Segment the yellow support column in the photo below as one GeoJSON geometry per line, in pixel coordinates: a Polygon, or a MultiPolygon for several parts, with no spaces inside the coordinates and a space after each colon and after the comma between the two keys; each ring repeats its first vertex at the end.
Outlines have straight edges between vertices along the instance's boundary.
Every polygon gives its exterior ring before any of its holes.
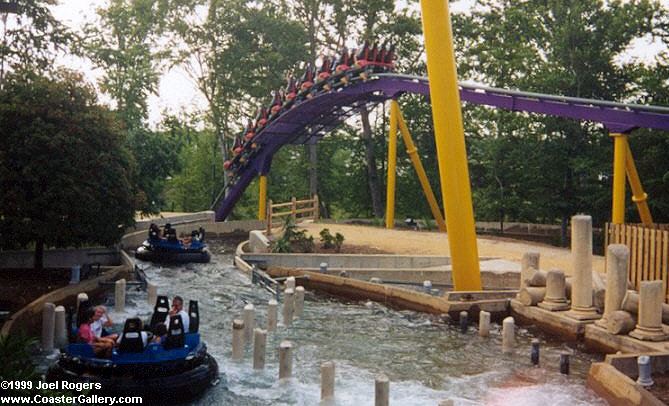
{"type": "Polygon", "coordinates": [[[626,161],[625,159],[627,177],[629,181],[632,192],[632,201],[636,203],[640,218],[642,223],[646,225],[651,225],[653,221],[647,202],[648,195],[644,192],[631,151],[627,137],[625,138],[626,161]]]}
{"type": "Polygon", "coordinates": [[[418,177],[434,218],[438,225],[440,231],[446,232],[446,225],[435,196],[430,184],[423,166],[418,155],[417,150],[402,114],[399,108],[399,104],[394,99],[391,103],[391,116],[394,109],[396,112],[396,116],[399,123],[400,132],[406,147],[406,151],[411,160],[418,177]]]}
{"type": "Polygon", "coordinates": [[[386,229],[394,229],[395,207],[396,170],[397,148],[397,117],[396,110],[392,108],[393,104],[397,102],[393,100],[391,101],[390,122],[389,138],[388,147],[388,157],[387,180],[386,210],[385,217],[386,229]]]}
{"type": "Polygon", "coordinates": [[[625,180],[627,135],[620,133],[611,133],[610,136],[614,138],[614,155],[613,170],[612,205],[612,212],[611,223],[616,224],[624,224],[625,220],[625,180]]]}
{"type": "Polygon", "coordinates": [[[422,19],[424,32],[429,83],[442,193],[446,215],[450,253],[452,259],[453,279],[455,291],[482,290],[470,184],[460,101],[449,11],[448,0],[421,0],[422,19]]]}
{"type": "Polygon", "coordinates": [[[258,220],[266,220],[267,200],[267,177],[262,174],[259,178],[259,192],[258,215],[258,220]]]}

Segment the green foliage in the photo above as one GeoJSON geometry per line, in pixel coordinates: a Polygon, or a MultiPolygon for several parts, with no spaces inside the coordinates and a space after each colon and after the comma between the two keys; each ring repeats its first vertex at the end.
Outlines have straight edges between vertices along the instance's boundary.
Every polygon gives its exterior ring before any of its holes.
{"type": "Polygon", "coordinates": [[[67,50],[78,38],[64,25],[54,18],[49,8],[54,2],[53,0],[18,0],[10,2],[18,4],[18,14],[10,13],[3,16],[3,29],[3,40],[0,46],[0,83],[2,83],[4,74],[9,71],[33,70],[38,71],[49,71],[53,69],[55,59],[58,54],[67,50]]]}
{"type": "Polygon", "coordinates": [[[323,244],[322,247],[326,249],[334,248],[335,252],[339,253],[345,238],[342,234],[338,232],[333,236],[327,228],[324,228],[320,233],[320,240],[323,244]]]}
{"type": "Polygon", "coordinates": [[[292,217],[288,217],[285,222],[282,230],[282,234],[281,238],[271,243],[271,251],[277,253],[309,253],[314,251],[314,240],[312,236],[306,237],[306,230],[297,230],[297,227],[292,217]]]}
{"type": "Polygon", "coordinates": [[[133,162],[129,153],[123,145],[123,137],[113,113],[98,105],[94,90],[78,75],[64,71],[58,73],[55,79],[29,74],[8,76],[0,95],[0,172],[0,247],[7,249],[26,247],[33,242],[60,247],[116,243],[126,228],[134,223],[133,188],[131,182],[133,162]]]}

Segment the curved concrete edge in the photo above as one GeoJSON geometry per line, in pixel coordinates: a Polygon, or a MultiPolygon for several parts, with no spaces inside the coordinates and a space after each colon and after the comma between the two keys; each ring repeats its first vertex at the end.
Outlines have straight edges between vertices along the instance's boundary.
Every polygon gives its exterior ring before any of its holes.
{"type": "Polygon", "coordinates": [[[35,332],[41,324],[41,317],[42,309],[45,303],[49,302],[59,305],[75,305],[77,294],[84,292],[93,297],[103,292],[104,288],[100,286],[100,282],[106,282],[119,279],[123,276],[129,275],[133,268],[134,262],[125,252],[121,251],[121,260],[122,264],[104,272],[103,274],[95,278],[87,280],[75,285],[69,285],[47,293],[36,299],[12,315],[4,324],[0,331],[0,335],[9,335],[20,331],[29,332],[35,332]]]}
{"type": "Polygon", "coordinates": [[[621,372],[612,365],[605,362],[601,362],[592,364],[587,377],[587,386],[612,405],[626,405],[661,406],[665,404],[659,400],[648,391],[621,372]]]}
{"type": "MultiPolygon", "coordinates": [[[[306,276],[306,278],[298,278],[298,284],[302,285],[309,289],[321,291],[330,294],[356,300],[369,300],[385,304],[392,307],[434,314],[457,313],[463,310],[470,310],[474,309],[488,311],[495,314],[508,312],[508,299],[479,300],[474,302],[456,302],[448,301],[445,297],[433,296],[419,292],[398,287],[374,283],[348,278],[312,272],[281,268],[271,268],[266,272],[273,277],[300,276],[306,276]]],[[[478,317],[478,313],[472,315],[473,319],[478,317]]]]}

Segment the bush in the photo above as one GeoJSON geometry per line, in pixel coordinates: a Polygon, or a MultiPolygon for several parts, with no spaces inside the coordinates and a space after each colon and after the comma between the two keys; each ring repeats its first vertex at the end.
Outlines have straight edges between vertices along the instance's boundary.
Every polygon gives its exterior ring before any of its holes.
{"type": "Polygon", "coordinates": [[[337,232],[334,236],[330,233],[329,229],[325,228],[319,233],[321,237],[320,241],[323,243],[322,247],[326,249],[334,248],[335,252],[339,253],[344,240],[344,236],[340,233],[337,232]]]}
{"type": "Polygon", "coordinates": [[[309,253],[314,251],[314,241],[312,236],[306,237],[306,230],[297,231],[297,228],[292,217],[288,217],[283,227],[283,233],[282,237],[271,244],[271,251],[275,253],[290,253],[294,252],[299,253],[309,253]]]}

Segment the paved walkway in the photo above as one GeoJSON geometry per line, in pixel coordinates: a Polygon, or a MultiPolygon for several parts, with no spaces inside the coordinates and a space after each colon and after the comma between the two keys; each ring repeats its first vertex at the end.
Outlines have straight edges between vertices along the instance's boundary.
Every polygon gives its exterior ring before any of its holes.
{"type": "MultiPolygon", "coordinates": [[[[450,255],[447,236],[445,233],[405,230],[388,230],[384,228],[368,226],[336,224],[302,223],[300,227],[306,229],[318,242],[320,229],[327,228],[333,233],[338,232],[344,235],[345,239],[344,244],[364,245],[380,249],[388,252],[400,254],[450,255]]],[[[537,243],[514,241],[485,236],[478,236],[478,256],[496,257],[520,263],[523,253],[530,250],[539,251],[541,255],[540,267],[546,271],[553,268],[562,269],[569,276],[572,272],[570,250],[537,243]]],[[[593,259],[593,268],[600,272],[604,272],[604,257],[596,255],[593,259]]]]}

